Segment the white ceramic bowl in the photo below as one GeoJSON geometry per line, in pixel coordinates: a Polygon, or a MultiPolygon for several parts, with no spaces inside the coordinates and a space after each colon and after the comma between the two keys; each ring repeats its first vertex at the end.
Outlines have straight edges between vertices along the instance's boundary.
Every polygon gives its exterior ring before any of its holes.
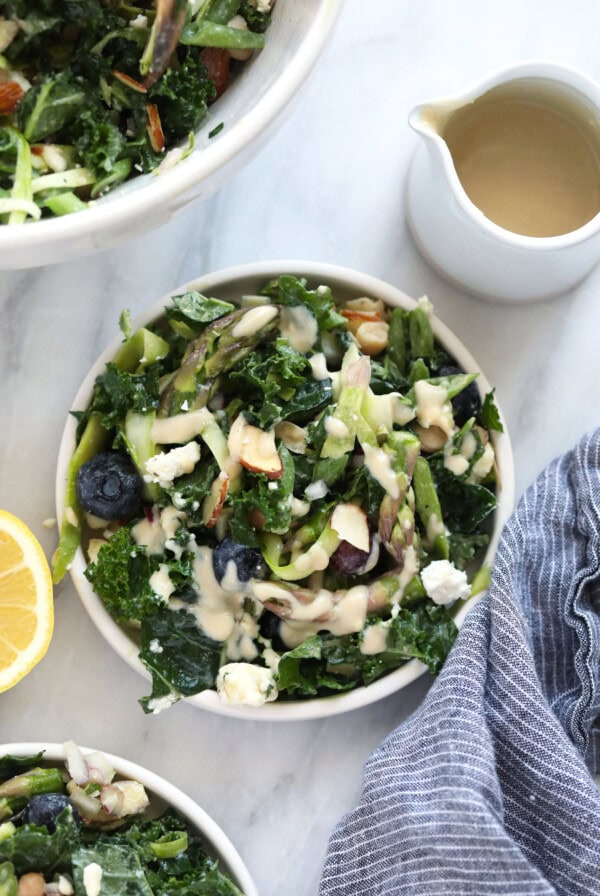
{"type": "MultiPolygon", "coordinates": [[[[101,750],[120,777],[137,781],[143,784],[150,799],[149,813],[158,814],[168,807],[172,807],[180,813],[200,835],[206,852],[212,857],[218,860],[220,869],[228,874],[245,896],[258,896],[258,892],[243,861],[231,842],[222,830],[208,814],[180,790],[156,774],[135,763],[101,750]]],[[[0,757],[8,754],[19,757],[34,755],[44,750],[42,765],[58,765],[62,767],[65,761],[65,751],[62,744],[39,742],[0,744],[0,757]]],[[[84,753],[90,752],[90,748],[82,748],[84,753]]]]}
{"type": "Polygon", "coordinates": [[[210,108],[210,114],[197,133],[194,152],[172,169],[158,176],[154,173],[139,176],[125,183],[82,212],[17,226],[0,225],[0,269],[31,267],[64,261],[105,248],[141,235],[168,222],[173,215],[195,199],[206,198],[251,159],[283,120],[285,112],[301,86],[314,68],[331,32],[343,0],[278,0],[274,7],[264,49],[250,60],[224,93],[210,108]],[[208,133],[221,121],[225,125],[220,134],[209,140],[208,133]]]}
{"type": "MultiPolygon", "coordinates": [[[[145,325],[161,316],[170,296],[192,288],[209,295],[234,301],[245,294],[254,294],[269,279],[287,273],[305,277],[313,285],[326,284],[332,287],[335,296],[342,301],[366,295],[409,310],[416,302],[400,290],[378,279],[344,268],[321,263],[297,261],[278,261],[250,264],[209,274],[176,289],[153,305],[133,322],[134,328],[145,325]]],[[[334,715],[369,704],[404,687],[424,673],[427,668],[418,660],[411,660],[399,669],[370,684],[339,695],[285,702],[276,701],[257,708],[225,705],[214,691],[206,691],[188,698],[189,703],[221,714],[249,719],[300,720],[334,715]]],[[[97,627],[122,658],[149,680],[149,674],[138,658],[138,648],[126,631],[114,621],[84,575],[87,562],[80,547],[71,565],[70,572],[75,587],[97,627]]],[[[485,558],[488,563],[493,560],[502,527],[512,511],[514,499],[514,476],[512,450],[504,421],[505,433],[492,433],[501,483],[498,493],[498,507],[494,514],[491,538],[485,558]]],[[[477,381],[482,395],[491,388],[476,361],[456,336],[434,316],[432,320],[434,335],[466,372],[479,372],[477,381]]],[[[57,519],[62,519],[68,466],[75,447],[77,420],[69,414],[59,450],[56,485],[57,519]]],[[[100,356],[85,378],[71,406],[72,410],[83,410],[89,405],[96,377],[104,372],[106,363],[113,358],[122,340],[120,334],[100,356]]],[[[468,610],[478,598],[474,597],[457,613],[456,622],[460,626],[468,610]]]]}

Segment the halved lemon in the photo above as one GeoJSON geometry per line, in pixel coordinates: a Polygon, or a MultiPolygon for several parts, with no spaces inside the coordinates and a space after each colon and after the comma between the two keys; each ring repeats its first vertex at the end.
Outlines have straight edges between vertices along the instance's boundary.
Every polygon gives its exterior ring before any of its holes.
{"type": "Polygon", "coordinates": [[[47,651],[53,631],[53,591],[50,571],[44,552],[34,535],[22,521],[8,512],[0,510],[0,692],[7,690],[18,682],[40,661],[47,651]]]}

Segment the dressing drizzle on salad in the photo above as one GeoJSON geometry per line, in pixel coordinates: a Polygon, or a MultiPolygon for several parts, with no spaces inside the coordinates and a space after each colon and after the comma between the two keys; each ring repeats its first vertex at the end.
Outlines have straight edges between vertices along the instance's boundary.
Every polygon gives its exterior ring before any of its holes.
{"type": "MultiPolygon", "coordinates": [[[[132,334],[124,317],[125,342],[96,383],[92,402],[80,419],[77,448],[70,467],[66,510],[54,563],[55,581],[62,576],[81,540],[90,559],[85,574],[117,622],[139,628],[140,659],[153,675],[153,693],[140,701],[146,711],[157,712],[181,698],[213,687],[225,702],[258,705],[264,702],[332,694],[365,685],[416,657],[436,673],[457,635],[452,609],[486,585],[488,570],[477,570],[478,559],[489,540],[485,521],[495,507],[496,469],[490,431],[502,429],[492,393],[480,397],[473,374],[461,371],[434,338],[426,299],[407,312],[363,296],[338,305],[327,285],[311,290],[303,279],[283,275],[239,306],[192,291],[174,297],[162,320],[132,334]],[[104,543],[90,552],[94,501],[87,479],[90,459],[112,471],[117,454],[137,469],[137,510],[125,519],[117,513],[105,522],[104,543]]],[[[94,487],[120,491],[108,476],[94,487]]]]}

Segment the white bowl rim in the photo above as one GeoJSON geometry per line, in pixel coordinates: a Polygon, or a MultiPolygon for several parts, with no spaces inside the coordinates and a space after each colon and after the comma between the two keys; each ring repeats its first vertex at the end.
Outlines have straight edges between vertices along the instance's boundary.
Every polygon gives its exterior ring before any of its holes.
{"type": "MultiPolygon", "coordinates": [[[[116,771],[128,779],[136,780],[182,814],[199,833],[218,859],[223,860],[223,869],[229,874],[245,896],[258,896],[258,891],[241,857],[225,833],[207,812],[181,790],[157,774],[138,764],[106,751],[100,750],[116,771]]],[[[0,755],[8,754],[20,757],[44,752],[42,762],[64,762],[66,758],[64,745],[52,742],[17,742],[0,745],[0,755]]],[[[92,748],[80,747],[83,753],[94,752],[92,748]]]]}
{"type": "MultiPolygon", "coordinates": [[[[314,19],[306,36],[292,59],[280,76],[252,110],[252,114],[236,120],[222,134],[219,140],[205,147],[202,152],[188,157],[185,165],[177,165],[149,181],[137,191],[112,198],[107,204],[101,201],[82,212],[27,223],[23,226],[0,226],[0,252],[5,253],[22,248],[24,239],[29,241],[32,250],[51,241],[90,236],[114,227],[118,221],[123,227],[128,222],[143,219],[145,214],[174,200],[219,169],[226,166],[243,148],[247,146],[283,112],[314,67],[331,34],[333,26],[342,7],[343,0],[320,0],[314,19]]],[[[175,202],[175,209],[181,207],[175,202]]]]}
{"type": "MultiPolygon", "coordinates": [[[[415,307],[416,301],[401,290],[382,280],[344,267],[320,262],[293,260],[275,260],[258,262],[222,269],[194,279],[172,290],[131,321],[133,330],[158,318],[170,297],[193,288],[203,292],[230,287],[235,290],[236,282],[251,279],[259,283],[287,273],[330,285],[335,289],[381,298],[388,304],[408,308],[415,307]]],[[[424,674],[426,667],[420,660],[413,659],[369,685],[331,696],[267,703],[260,707],[230,706],[223,703],[215,691],[205,691],[183,699],[196,706],[226,716],[251,720],[292,721],[327,717],[356,709],[377,701],[403,688],[424,674]]],[[[74,585],[93,622],[120,656],[150,682],[151,677],[139,659],[136,646],[110,615],[84,575],[86,564],[82,550],[79,546],[69,570],[74,585]]],[[[491,433],[501,475],[501,485],[490,543],[482,562],[492,563],[503,527],[514,507],[514,468],[512,450],[504,416],[499,407],[504,433],[491,433]]],[[[485,394],[491,387],[477,362],[451,330],[433,314],[431,320],[435,336],[466,372],[477,372],[480,391],[485,394]]],[[[69,460],[73,452],[77,420],[69,414],[62,437],[57,461],[56,494],[57,520],[63,520],[64,492],[69,460]]],[[[106,362],[113,358],[122,340],[121,334],[109,344],[86,375],[71,405],[72,409],[85,409],[89,403],[95,378],[104,370],[106,362]]],[[[460,628],[467,613],[481,598],[482,593],[467,601],[454,619],[460,628]]]]}

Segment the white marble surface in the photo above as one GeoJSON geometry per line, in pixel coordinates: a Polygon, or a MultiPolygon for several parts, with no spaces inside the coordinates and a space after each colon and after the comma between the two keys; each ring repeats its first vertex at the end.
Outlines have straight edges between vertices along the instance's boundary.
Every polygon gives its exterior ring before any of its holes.
{"type": "MultiPolygon", "coordinates": [[[[598,354],[600,268],[575,292],[547,303],[516,308],[478,302],[443,282],[419,257],[407,233],[403,204],[404,175],[416,141],[405,120],[414,102],[457,89],[492,68],[531,56],[575,65],[600,80],[599,19],[597,0],[476,0],[416,2],[347,0],[334,39],[291,118],[260,156],[215,197],[187,210],[163,230],[91,258],[28,272],[0,273],[0,425],[0,505],[25,519],[51,554],[57,532],[42,528],[42,520],[54,514],[54,465],[65,416],[80,379],[115,330],[119,310],[126,306],[137,312],[172,287],[203,272],[246,261],[273,258],[312,258],[347,265],[385,278],[413,294],[429,293],[441,318],[461,335],[495,384],[513,436],[519,494],[551,458],[572,446],[580,435],[598,424],[600,401],[598,354]]],[[[102,642],[82,608],[69,581],[56,589],[56,632],[47,657],[21,684],[0,697],[1,741],[74,739],[139,761],[183,787],[210,812],[237,844],[264,896],[316,894],[328,834],[337,820],[359,797],[363,762],[381,739],[416,707],[430,683],[425,679],[375,706],[327,721],[274,725],[227,720],[181,704],[157,717],[145,717],[136,702],[146,684],[102,642]]]]}

